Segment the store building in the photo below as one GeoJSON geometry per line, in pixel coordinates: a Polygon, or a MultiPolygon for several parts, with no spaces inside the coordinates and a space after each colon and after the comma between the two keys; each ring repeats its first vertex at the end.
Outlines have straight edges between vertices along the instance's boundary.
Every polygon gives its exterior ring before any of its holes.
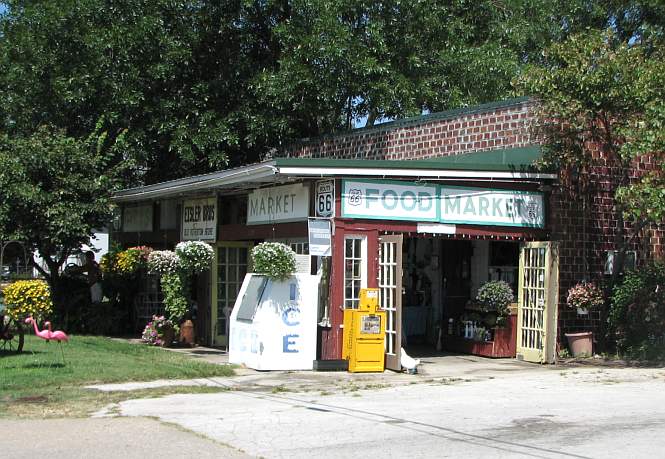
{"type": "MultiPolygon", "coordinates": [[[[424,116],[301,142],[281,151],[278,158],[230,170],[121,191],[114,197],[122,209],[122,223],[112,237],[126,246],[144,245],[171,249],[179,240],[205,239],[216,248],[216,260],[210,274],[197,280],[198,334],[204,344],[227,346],[229,316],[246,272],[251,269],[250,248],[261,241],[282,241],[298,252],[300,272],[324,271],[319,314],[318,359],[333,360],[341,358],[343,333],[343,309],[356,307],[361,287],[379,287],[382,307],[387,311],[386,367],[399,370],[399,349],[407,343],[411,353],[432,352],[443,349],[493,356],[513,356],[535,362],[553,362],[562,330],[572,331],[597,327],[599,316],[579,317],[560,307],[565,290],[583,275],[602,276],[605,259],[612,248],[610,221],[611,203],[600,198],[595,207],[579,223],[580,209],[557,192],[557,174],[537,171],[532,165],[541,157],[541,149],[529,136],[532,102],[524,98],[424,116]],[[484,336],[469,336],[469,326],[488,321],[472,301],[479,286],[490,279],[505,279],[519,295],[519,309],[502,331],[486,324],[484,336]],[[309,254],[308,219],[330,222],[331,257],[314,257],[309,254]]],[[[661,250],[662,234],[651,230],[635,243],[636,260],[645,259],[661,250]]]]}

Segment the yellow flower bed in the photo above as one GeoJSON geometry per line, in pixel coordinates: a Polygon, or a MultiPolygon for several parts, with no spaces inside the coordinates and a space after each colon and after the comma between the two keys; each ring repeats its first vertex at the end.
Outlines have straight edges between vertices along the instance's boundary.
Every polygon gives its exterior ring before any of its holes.
{"type": "Polygon", "coordinates": [[[53,307],[50,290],[48,284],[42,280],[23,280],[12,283],[3,290],[4,300],[7,315],[16,320],[22,320],[29,316],[37,318],[42,318],[53,312],[53,307]]]}

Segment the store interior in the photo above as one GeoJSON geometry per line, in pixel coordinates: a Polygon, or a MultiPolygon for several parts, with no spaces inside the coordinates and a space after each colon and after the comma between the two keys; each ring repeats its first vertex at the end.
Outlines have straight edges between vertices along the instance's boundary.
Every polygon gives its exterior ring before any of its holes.
{"type": "MultiPolygon", "coordinates": [[[[426,355],[447,351],[466,351],[465,342],[490,342],[497,338],[496,328],[506,324],[505,318],[497,318],[497,314],[482,309],[475,300],[478,289],[486,282],[492,280],[503,280],[510,284],[517,300],[517,275],[519,263],[519,242],[487,239],[469,240],[446,239],[438,237],[404,238],[402,258],[403,277],[402,316],[402,345],[412,353],[426,355]]],[[[476,353],[469,347],[469,353],[476,353]]]]}

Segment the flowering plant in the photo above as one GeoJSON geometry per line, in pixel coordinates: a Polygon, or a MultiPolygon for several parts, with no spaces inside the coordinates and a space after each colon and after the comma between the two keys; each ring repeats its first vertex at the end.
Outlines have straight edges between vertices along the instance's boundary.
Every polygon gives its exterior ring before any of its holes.
{"type": "Polygon", "coordinates": [[[114,273],[122,275],[130,275],[134,274],[140,269],[146,266],[149,256],[152,251],[151,247],[143,246],[139,246],[126,249],[127,250],[105,254],[100,261],[100,267],[104,273],[114,273]]]}
{"type": "Polygon", "coordinates": [[[512,289],[508,283],[504,281],[489,281],[480,287],[477,294],[476,299],[482,306],[485,311],[496,313],[496,320],[495,322],[497,326],[505,326],[509,313],[508,305],[514,301],[514,295],[512,289]]]}
{"type": "Polygon", "coordinates": [[[602,291],[594,283],[586,282],[579,282],[568,290],[567,297],[567,303],[572,309],[584,310],[593,309],[602,306],[604,302],[602,291]]]}
{"type": "Polygon", "coordinates": [[[6,314],[14,319],[19,321],[31,316],[37,319],[42,318],[51,313],[53,307],[50,290],[48,284],[42,280],[21,280],[13,283],[6,287],[3,292],[6,314]]]}
{"type": "Polygon", "coordinates": [[[289,277],[295,271],[296,265],[296,260],[295,253],[289,246],[279,243],[261,243],[252,249],[251,254],[254,268],[254,272],[265,275],[274,280],[283,280],[289,277]]]}
{"type": "Polygon", "coordinates": [[[180,260],[178,256],[175,252],[167,250],[159,251],[156,250],[151,252],[148,257],[147,263],[149,271],[154,274],[160,274],[160,275],[176,273],[180,267],[180,260]]]}
{"type": "Polygon", "coordinates": [[[173,323],[168,319],[163,316],[153,316],[151,321],[146,326],[142,334],[142,340],[147,343],[154,345],[162,345],[164,337],[167,331],[174,329],[173,323]]]}
{"type": "Polygon", "coordinates": [[[181,267],[186,271],[190,271],[195,273],[199,273],[209,268],[213,260],[214,252],[211,246],[205,242],[197,241],[185,241],[177,244],[175,250],[176,255],[179,257],[181,267]]]}

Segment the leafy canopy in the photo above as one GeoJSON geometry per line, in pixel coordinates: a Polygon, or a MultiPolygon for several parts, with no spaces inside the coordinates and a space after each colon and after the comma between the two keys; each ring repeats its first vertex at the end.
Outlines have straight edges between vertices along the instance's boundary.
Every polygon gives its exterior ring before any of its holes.
{"type": "Polygon", "coordinates": [[[27,138],[12,138],[7,135],[0,135],[0,189],[3,195],[0,201],[0,239],[12,239],[22,241],[28,249],[38,251],[45,259],[52,273],[57,273],[57,269],[72,251],[88,241],[94,229],[103,227],[112,219],[112,206],[109,201],[109,191],[115,186],[113,168],[109,168],[108,158],[97,150],[97,143],[90,139],[80,140],[68,137],[61,131],[49,128],[41,128],[27,138]]]}

